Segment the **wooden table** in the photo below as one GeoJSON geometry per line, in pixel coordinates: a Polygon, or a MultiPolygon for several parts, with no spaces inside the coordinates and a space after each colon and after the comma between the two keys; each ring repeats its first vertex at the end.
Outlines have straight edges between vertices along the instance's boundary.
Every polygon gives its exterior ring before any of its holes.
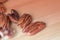
{"type": "Polygon", "coordinates": [[[19,27],[15,24],[11,25],[16,29],[17,32],[14,38],[10,39],[11,40],[60,40],[60,0],[9,0],[9,1],[5,3],[5,5],[7,9],[6,15],[8,13],[10,13],[11,9],[16,9],[19,13],[21,15],[25,13],[27,13],[31,15],[32,15],[33,19],[33,21],[44,21],[47,25],[47,27],[42,31],[33,36],[29,36],[24,33],[23,34],[20,27],[19,27]]]}

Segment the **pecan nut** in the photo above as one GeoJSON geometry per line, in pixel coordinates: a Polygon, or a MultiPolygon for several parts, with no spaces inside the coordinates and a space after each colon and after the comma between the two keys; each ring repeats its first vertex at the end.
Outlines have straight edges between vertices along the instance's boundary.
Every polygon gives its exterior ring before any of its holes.
{"type": "Polygon", "coordinates": [[[23,14],[20,18],[18,22],[18,25],[22,26],[20,27],[22,28],[26,27],[28,25],[32,22],[32,18],[31,15],[27,14],[23,14]]]}
{"type": "Polygon", "coordinates": [[[6,16],[2,13],[0,13],[0,27],[3,27],[6,23],[6,16]]]}
{"type": "Polygon", "coordinates": [[[37,22],[33,23],[29,25],[25,28],[24,27],[23,32],[26,32],[28,36],[29,35],[33,35],[44,29],[46,27],[46,23],[42,22],[37,22]]]}
{"type": "Polygon", "coordinates": [[[8,14],[9,17],[11,21],[17,23],[17,21],[18,21],[20,17],[17,11],[13,9],[11,9],[11,14],[8,14]]]}
{"type": "Polygon", "coordinates": [[[2,4],[0,4],[0,13],[5,13],[6,11],[6,9],[4,5],[2,4]]]}
{"type": "MultiPolygon", "coordinates": [[[[12,36],[14,32],[13,31],[12,27],[11,26],[11,22],[9,18],[7,17],[9,16],[4,15],[6,14],[0,13],[0,31],[3,35],[4,37],[6,35],[10,37],[11,36],[12,36]]],[[[1,33],[0,35],[1,37],[1,33]]]]}

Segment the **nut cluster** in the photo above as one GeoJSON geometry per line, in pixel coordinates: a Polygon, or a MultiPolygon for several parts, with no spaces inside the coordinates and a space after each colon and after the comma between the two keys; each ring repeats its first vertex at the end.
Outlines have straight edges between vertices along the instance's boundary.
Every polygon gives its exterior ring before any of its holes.
{"type": "Polygon", "coordinates": [[[19,14],[15,9],[11,9],[11,13],[6,15],[4,14],[6,11],[6,9],[3,4],[4,3],[8,0],[0,0],[0,38],[1,38],[5,36],[12,37],[14,35],[14,31],[11,25],[11,23],[15,23],[19,25],[17,26],[20,26],[22,28],[22,32],[25,33],[27,33],[27,35],[33,35],[44,29],[46,27],[46,23],[40,21],[32,22],[33,19],[31,15],[30,14],[26,14],[26,13],[21,16],[19,14]],[[1,34],[2,32],[2,36],[1,34]]]}
{"type": "Polygon", "coordinates": [[[11,26],[11,22],[8,16],[4,14],[6,11],[6,7],[5,9],[4,3],[8,0],[0,0],[0,38],[4,38],[5,36],[12,37],[14,33],[13,28],[11,26]]]}
{"type": "Polygon", "coordinates": [[[26,14],[26,13],[21,16],[19,16],[18,12],[16,10],[12,9],[10,14],[8,14],[9,19],[10,17],[11,22],[17,23],[19,27],[20,26],[22,28],[22,32],[25,33],[27,33],[27,35],[33,35],[44,29],[46,27],[46,23],[38,21],[34,22],[32,22],[32,16],[30,14],[26,14]]]}
{"type": "Polygon", "coordinates": [[[6,36],[12,37],[14,33],[13,30],[13,28],[11,26],[11,22],[8,16],[2,13],[0,13],[0,33],[2,33],[2,35],[0,34],[1,37],[0,38],[2,38],[6,36]]]}
{"type": "MultiPolygon", "coordinates": [[[[27,33],[27,35],[33,35],[37,33],[46,27],[46,24],[43,22],[38,21],[33,23],[32,22],[32,16],[29,14],[24,14],[20,17],[17,11],[13,9],[11,9],[11,14],[6,15],[2,13],[0,13],[0,30],[4,31],[3,32],[3,34],[6,29],[8,31],[7,35],[11,35],[10,36],[14,34],[12,33],[14,33],[12,28],[11,25],[12,21],[13,23],[17,23],[19,27],[20,26],[22,28],[22,32],[25,33],[27,33]],[[10,34],[11,33],[13,34],[10,34]]],[[[5,34],[6,36],[6,33],[5,34]]]]}

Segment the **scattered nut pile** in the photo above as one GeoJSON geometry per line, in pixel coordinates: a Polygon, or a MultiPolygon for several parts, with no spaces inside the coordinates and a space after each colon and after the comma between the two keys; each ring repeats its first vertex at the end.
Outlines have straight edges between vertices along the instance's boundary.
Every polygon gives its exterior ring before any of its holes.
{"type": "Polygon", "coordinates": [[[0,0],[0,38],[3,38],[7,36],[10,38],[13,37],[14,33],[15,33],[11,25],[13,23],[11,22],[18,24],[18,27],[19,25],[22,29],[22,32],[25,33],[27,33],[27,35],[33,35],[44,29],[46,27],[46,23],[38,21],[32,23],[33,18],[32,17],[30,14],[24,14],[21,16],[19,16],[19,14],[15,9],[11,9],[11,13],[7,15],[3,14],[6,12],[6,8],[4,7],[3,3],[7,1],[8,0],[0,0]]]}

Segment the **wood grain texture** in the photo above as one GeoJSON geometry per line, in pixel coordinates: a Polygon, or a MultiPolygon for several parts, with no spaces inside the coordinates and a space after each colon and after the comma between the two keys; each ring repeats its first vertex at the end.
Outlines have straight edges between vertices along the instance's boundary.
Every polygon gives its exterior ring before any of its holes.
{"type": "Polygon", "coordinates": [[[17,28],[17,30],[16,28],[17,32],[14,38],[10,39],[13,40],[60,40],[60,0],[9,0],[9,1],[5,3],[7,9],[7,13],[10,12],[10,11],[12,8],[17,10],[19,13],[21,15],[25,13],[31,14],[33,17],[35,22],[36,21],[45,21],[43,22],[47,23],[47,26],[44,30],[33,36],[28,36],[21,32],[21,29],[14,24],[13,26],[17,28]]]}

